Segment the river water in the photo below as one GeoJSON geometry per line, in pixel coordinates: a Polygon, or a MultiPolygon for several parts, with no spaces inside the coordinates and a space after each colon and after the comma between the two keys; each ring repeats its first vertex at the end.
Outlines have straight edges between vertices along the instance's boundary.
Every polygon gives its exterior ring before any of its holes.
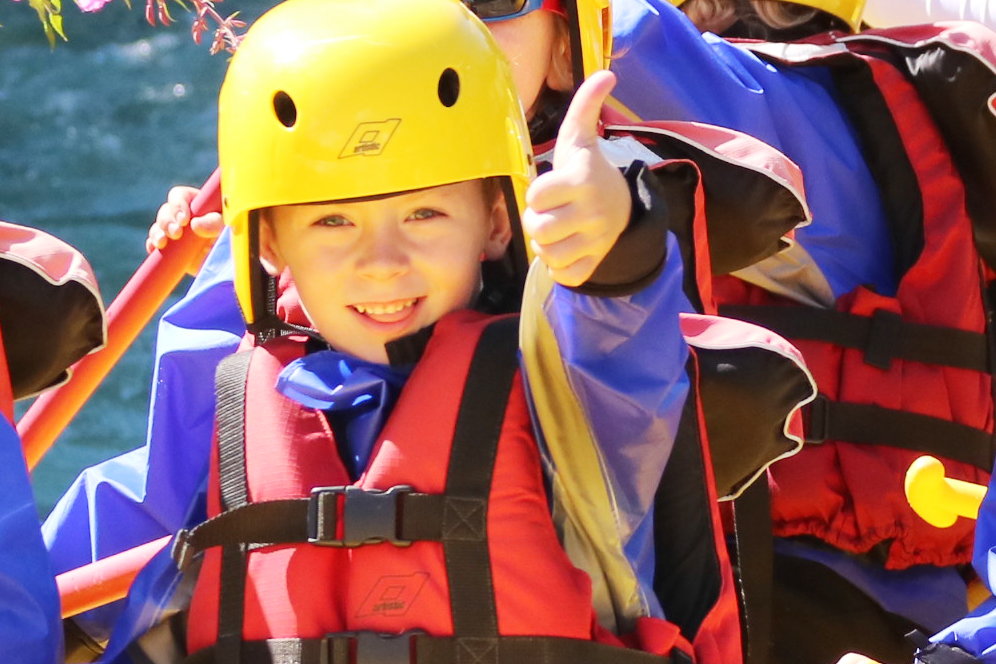
{"type": "MultiPolygon", "coordinates": [[[[0,219],[45,230],[79,248],[94,267],[106,304],[112,299],[145,257],[144,238],[159,206],[173,183],[200,184],[215,167],[216,98],[228,59],[227,54],[209,55],[207,45],[196,45],[189,36],[190,15],[175,5],[172,11],[177,23],[169,28],[153,27],[144,22],[143,0],[134,0],[130,11],[121,0],[114,0],[98,14],[82,14],[71,2],[65,1],[65,25],[70,41],[50,49],[35,15],[26,2],[0,1],[0,172],[0,219]]],[[[33,482],[40,514],[44,516],[82,468],[144,443],[154,343],[153,324],[127,353],[34,471],[33,482]]],[[[224,16],[238,10],[251,21],[275,0],[227,0],[218,7],[224,16]]]]}

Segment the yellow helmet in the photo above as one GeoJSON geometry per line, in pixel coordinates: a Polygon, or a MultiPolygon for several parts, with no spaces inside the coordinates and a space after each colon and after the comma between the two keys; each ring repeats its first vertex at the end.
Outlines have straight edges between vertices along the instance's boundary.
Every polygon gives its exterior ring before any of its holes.
{"type": "Polygon", "coordinates": [[[248,32],[229,66],[219,99],[219,150],[225,223],[232,227],[236,293],[248,324],[261,319],[265,307],[257,260],[258,236],[253,211],[272,206],[330,201],[401,192],[491,176],[506,176],[512,183],[506,194],[513,222],[524,207],[524,192],[534,172],[527,128],[508,64],[487,29],[457,0],[287,0],[262,16],[248,32]]]}
{"type": "MultiPolygon", "coordinates": [[[[866,0],[782,0],[791,1],[797,4],[821,10],[846,22],[852,31],[858,32],[866,3],[866,0]]],[[[687,0],[671,0],[674,5],[680,7],[687,0]]]]}

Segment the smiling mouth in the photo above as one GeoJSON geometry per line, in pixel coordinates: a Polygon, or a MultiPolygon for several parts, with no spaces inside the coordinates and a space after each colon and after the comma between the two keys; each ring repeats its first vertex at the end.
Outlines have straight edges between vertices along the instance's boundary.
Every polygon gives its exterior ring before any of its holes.
{"type": "Polygon", "coordinates": [[[404,312],[413,307],[419,298],[395,301],[393,302],[356,304],[350,306],[361,314],[375,316],[396,315],[404,312]]]}

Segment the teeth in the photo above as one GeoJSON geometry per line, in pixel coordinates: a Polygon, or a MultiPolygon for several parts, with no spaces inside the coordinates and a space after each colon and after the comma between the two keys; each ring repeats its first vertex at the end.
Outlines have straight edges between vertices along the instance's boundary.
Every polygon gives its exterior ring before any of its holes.
{"type": "Polygon", "coordinates": [[[385,304],[354,305],[354,307],[359,313],[364,314],[380,315],[387,314],[394,314],[414,305],[416,299],[412,299],[407,301],[385,304]]]}

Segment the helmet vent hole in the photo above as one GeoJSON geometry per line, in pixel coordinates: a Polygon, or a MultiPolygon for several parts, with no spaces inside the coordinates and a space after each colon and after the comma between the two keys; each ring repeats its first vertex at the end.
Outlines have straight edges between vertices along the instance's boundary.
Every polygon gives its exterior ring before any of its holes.
{"type": "Polygon", "coordinates": [[[441,103],[446,107],[452,107],[456,102],[459,96],[460,88],[460,83],[459,76],[456,71],[451,68],[447,68],[440,76],[438,87],[438,95],[441,103]]]}
{"type": "Polygon", "coordinates": [[[285,127],[290,128],[296,124],[297,116],[297,111],[296,106],[292,98],[286,92],[278,91],[273,98],[273,106],[276,117],[285,127]]]}

